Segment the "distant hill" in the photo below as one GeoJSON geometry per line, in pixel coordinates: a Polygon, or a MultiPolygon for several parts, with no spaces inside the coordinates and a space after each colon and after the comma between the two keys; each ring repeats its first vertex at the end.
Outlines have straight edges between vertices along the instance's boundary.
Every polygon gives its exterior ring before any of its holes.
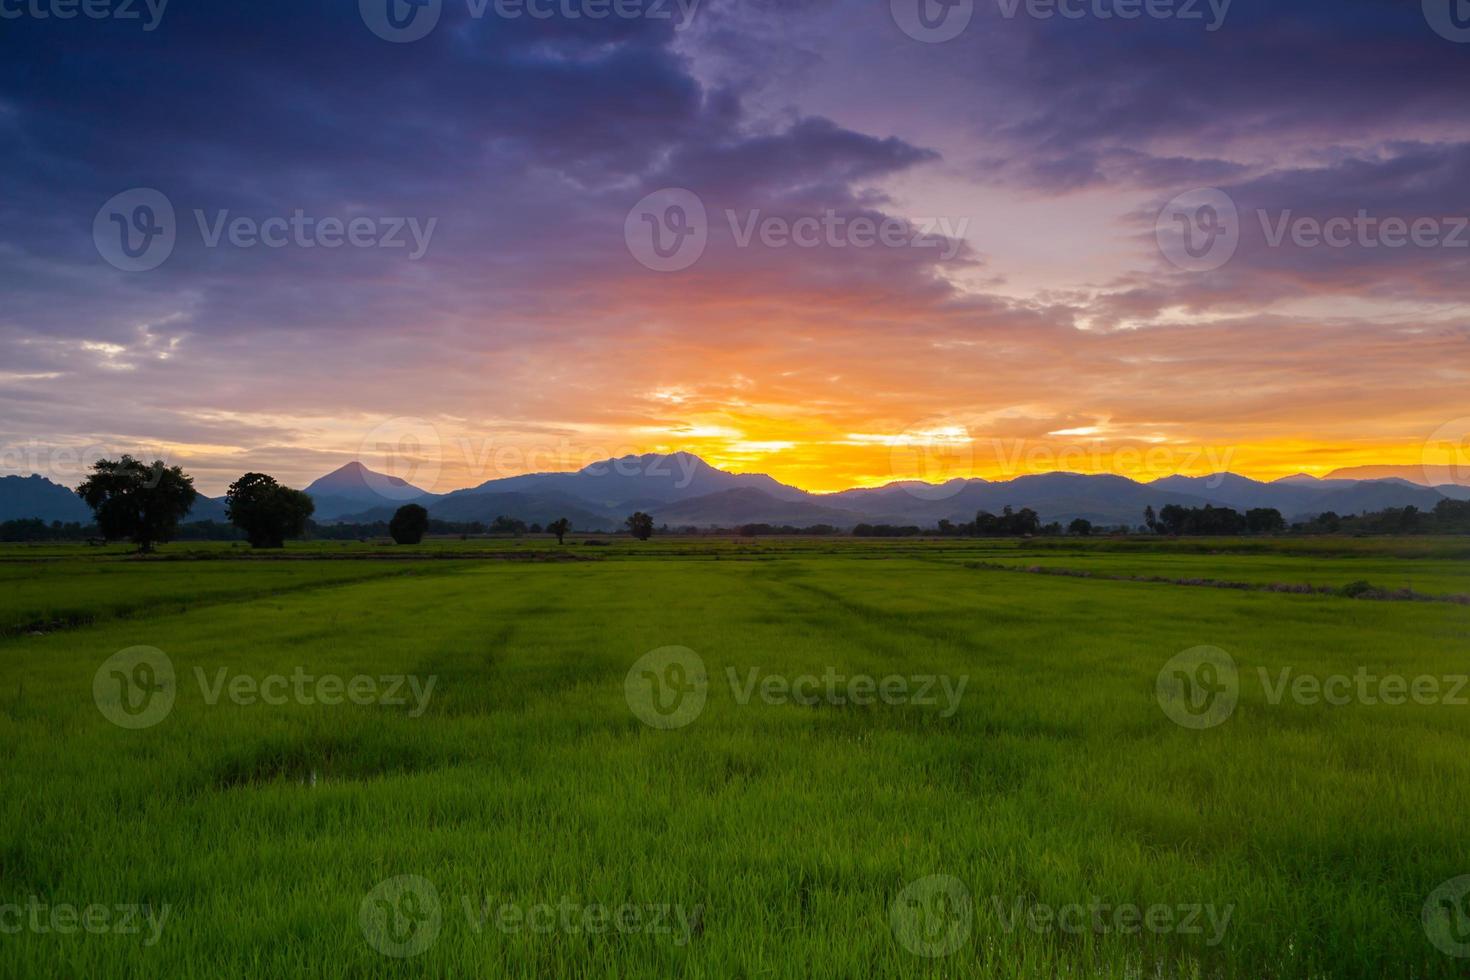
{"type": "Polygon", "coordinates": [[[1370,465],[1337,469],[1327,475],[1327,479],[1370,480],[1399,479],[1425,487],[1436,487],[1444,485],[1470,486],[1470,470],[1465,467],[1435,466],[1370,465]]]}
{"type": "MultiPolygon", "coordinates": [[[[580,531],[619,529],[632,511],[643,510],[669,526],[726,527],[755,523],[852,527],[861,522],[934,527],[941,519],[966,524],[982,509],[998,515],[1006,506],[1033,508],[1046,523],[1082,517],[1100,526],[1139,526],[1146,507],[1216,505],[1243,511],[1261,507],[1278,509],[1289,521],[1308,519],[1329,510],[1345,516],[1409,505],[1428,511],[1446,496],[1470,500],[1470,486],[1428,487],[1402,476],[1405,467],[1371,468],[1396,474],[1380,479],[1316,478],[1302,474],[1267,483],[1227,473],[1201,477],[1173,476],[1145,484],[1119,476],[1054,473],[1025,476],[1006,481],[961,478],[937,486],[910,481],[824,494],[808,493],[764,475],[725,472],[688,453],[624,457],[602,461],[575,472],[530,474],[489,481],[473,488],[438,495],[351,462],[306,487],[317,506],[317,522],[383,522],[408,501],[425,505],[432,517],[445,521],[490,523],[499,515],[541,525],[564,516],[580,531]]],[[[37,476],[0,478],[0,519],[23,517],[86,522],[91,514],[70,490],[37,476]]],[[[226,520],[222,500],[201,498],[187,520],[226,520]]]]}
{"type": "Polygon", "coordinates": [[[623,457],[594,463],[577,472],[531,474],[490,481],[464,493],[503,492],[553,492],[579,498],[599,508],[636,509],[648,510],[653,504],[677,502],[733,489],[750,488],[760,490],[777,499],[798,500],[811,496],[800,489],[785,485],[764,474],[736,474],[717,469],[698,457],[686,452],[623,457]]]}
{"type": "MultiPolygon", "coordinates": [[[[565,516],[577,531],[611,531],[621,526],[626,515],[616,516],[610,511],[594,511],[587,502],[557,494],[480,492],[462,491],[454,494],[418,501],[426,507],[432,519],[462,523],[481,522],[487,524],[502,516],[522,521],[528,524],[537,523],[544,525],[565,516]]],[[[393,504],[339,517],[338,521],[346,523],[370,523],[390,520],[400,504],[393,504]]]]}
{"type": "Polygon", "coordinates": [[[410,502],[423,504],[434,496],[400,479],[372,471],[359,462],[352,462],[318,479],[305,488],[305,492],[312,497],[316,507],[314,519],[318,521],[329,521],[382,506],[398,507],[410,502]]]}
{"type": "Polygon", "coordinates": [[[738,525],[763,523],[802,526],[829,524],[840,527],[851,527],[865,519],[862,514],[805,500],[780,499],[761,489],[749,486],[726,490],[656,507],[650,512],[657,523],[673,526],[708,526],[733,527],[738,525]]]}
{"type": "Polygon", "coordinates": [[[88,523],[92,520],[92,512],[71,489],[36,475],[27,477],[11,476],[0,478],[0,521],[37,518],[50,522],[54,521],[88,523]]]}
{"type": "Polygon", "coordinates": [[[196,500],[188,515],[184,518],[184,522],[214,521],[218,523],[228,523],[226,498],[211,498],[201,495],[196,500]]]}
{"type": "Polygon", "coordinates": [[[1289,520],[1307,518],[1329,511],[1344,515],[1382,510],[1391,507],[1417,506],[1422,510],[1431,510],[1444,495],[1435,490],[1418,486],[1400,479],[1360,481],[1341,479],[1314,480],[1310,477],[1300,476],[1270,483],[1263,483],[1231,474],[1218,474],[1199,478],[1175,476],[1156,481],[1149,486],[1195,495],[1242,511],[1254,508],[1275,508],[1289,520]]]}

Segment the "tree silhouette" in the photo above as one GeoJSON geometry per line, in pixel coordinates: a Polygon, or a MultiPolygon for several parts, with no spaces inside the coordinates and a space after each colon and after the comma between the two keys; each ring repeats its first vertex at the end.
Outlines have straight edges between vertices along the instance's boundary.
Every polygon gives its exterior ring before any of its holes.
{"type": "Polygon", "coordinates": [[[314,503],[310,496],[301,491],[282,486],[273,477],[258,473],[247,473],[229,487],[227,494],[227,513],[230,521],[244,532],[253,548],[282,548],[287,538],[299,537],[305,533],[306,523],[314,511],[314,503]]]}
{"type": "Polygon", "coordinates": [[[124,454],[119,460],[100,459],[94,463],[92,474],[74,491],[93,510],[100,533],[106,540],[131,539],[143,553],[151,553],[154,545],[171,539],[181,519],[187,515],[198,495],[191,477],[184,474],[180,467],[168,467],[160,460],[149,465],[124,454]]]}
{"type": "Polygon", "coordinates": [[[563,545],[565,535],[572,529],[569,520],[565,518],[561,518],[547,525],[547,531],[555,535],[559,545],[563,545]]]}
{"type": "Polygon", "coordinates": [[[646,541],[652,536],[654,528],[653,520],[651,516],[640,511],[627,518],[626,524],[635,538],[642,541],[646,541]]]}
{"type": "Polygon", "coordinates": [[[403,545],[416,545],[421,543],[429,525],[429,515],[425,508],[417,504],[406,504],[398,509],[389,523],[389,532],[396,544],[403,545]]]}

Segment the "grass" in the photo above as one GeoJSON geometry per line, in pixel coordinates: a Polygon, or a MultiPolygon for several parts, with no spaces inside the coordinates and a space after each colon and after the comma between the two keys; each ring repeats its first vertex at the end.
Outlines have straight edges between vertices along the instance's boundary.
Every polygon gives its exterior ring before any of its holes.
{"type": "MultiPolygon", "coordinates": [[[[976,571],[962,562],[1017,547],[1011,543],[697,542],[657,541],[635,561],[626,542],[590,562],[138,561],[56,555],[23,566],[46,579],[53,606],[95,612],[93,625],[0,641],[0,901],[169,907],[155,945],[147,935],[0,933],[0,976],[489,975],[525,976],[1458,977],[1467,965],[1431,945],[1419,917],[1432,890],[1470,868],[1470,707],[1274,702],[1258,674],[1463,674],[1470,610],[1450,604],[1393,603],[976,571]],[[413,706],[208,703],[196,677],[289,675],[435,677],[427,710],[412,718],[413,706]],[[857,705],[740,697],[729,670],[793,677],[823,674],[968,678],[956,711],[914,703],[857,705]],[[1241,667],[1239,703],[1227,723],[1200,732],[1173,724],[1156,701],[1155,680],[1170,657],[1204,643],[1226,649],[1241,667]],[[128,731],[106,721],[93,699],[93,674],[115,652],[140,644],[166,651],[179,676],[173,709],[157,726],[128,731]],[[670,645],[694,650],[709,672],[708,703],[688,727],[661,731],[639,721],[623,683],[637,658],[670,645]],[[1079,903],[1230,910],[1221,936],[1162,930],[1133,935],[1007,927],[1015,909],[1079,903]],[[439,932],[416,958],[385,957],[366,937],[359,912],[379,884],[402,874],[426,878],[439,898],[439,932]],[[937,874],[959,881],[973,906],[961,921],[921,894],[930,937],[957,940],[948,957],[915,955],[892,923],[913,883],[937,874]],[[496,928],[500,907],[639,908],[639,929],[496,928]],[[131,588],[130,618],[106,618],[131,588]],[[668,930],[643,928],[666,907],[668,930]]],[[[1291,555],[1235,555],[1232,575],[1266,560],[1268,576],[1297,567],[1291,555]]],[[[1380,568],[1396,560],[1382,547],[1324,561],[1380,568]]],[[[1183,559],[1171,551],[1122,555],[1149,568],[1183,559]]],[[[1457,574],[1422,554],[1416,574],[1457,574]]],[[[1113,560],[1104,547],[1058,560],[1113,560]]]]}

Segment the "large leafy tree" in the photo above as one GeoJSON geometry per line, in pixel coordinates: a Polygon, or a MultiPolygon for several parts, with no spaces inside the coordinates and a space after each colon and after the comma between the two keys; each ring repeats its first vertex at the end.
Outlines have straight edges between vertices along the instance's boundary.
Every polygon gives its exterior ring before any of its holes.
{"type": "Polygon", "coordinates": [[[87,479],[74,491],[93,510],[99,530],[106,540],[130,539],[145,553],[151,552],[155,544],[170,541],[180,522],[188,513],[198,495],[191,479],[178,466],[168,467],[161,460],[148,465],[125,454],[118,460],[98,459],[87,479]]]}
{"type": "Polygon", "coordinates": [[[563,544],[565,535],[570,531],[571,527],[570,521],[565,518],[561,518],[547,525],[547,531],[555,535],[559,545],[563,544]]]}
{"type": "Polygon", "coordinates": [[[420,544],[428,529],[430,516],[425,508],[417,504],[406,504],[398,509],[389,523],[389,532],[395,542],[400,545],[415,545],[420,544]]]}
{"type": "Polygon", "coordinates": [[[229,487],[227,494],[227,511],[230,521],[244,532],[253,548],[282,548],[286,539],[299,537],[305,533],[307,521],[314,511],[314,503],[308,494],[281,485],[270,476],[258,473],[247,473],[229,487]]]}
{"type": "Polygon", "coordinates": [[[638,512],[627,518],[626,523],[633,536],[642,541],[646,541],[652,536],[654,528],[652,516],[642,512],[638,512]]]}

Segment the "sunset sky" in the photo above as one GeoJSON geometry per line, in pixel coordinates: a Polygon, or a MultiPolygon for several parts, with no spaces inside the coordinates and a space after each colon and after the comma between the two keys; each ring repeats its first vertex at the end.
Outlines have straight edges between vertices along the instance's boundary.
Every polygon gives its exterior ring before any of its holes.
{"type": "Polygon", "coordinates": [[[1470,40],[1436,25],[1421,0],[1241,0],[1195,4],[1204,18],[1102,17],[1114,0],[1075,2],[1079,18],[1029,16],[1026,3],[978,0],[955,38],[916,39],[913,0],[703,0],[696,8],[646,0],[640,17],[501,16],[495,5],[439,0],[438,23],[420,40],[384,40],[374,10],[403,0],[172,0],[151,31],[133,20],[19,16],[0,20],[0,472],[79,480],[77,460],[106,450],[164,455],[214,494],[247,469],[300,485],[354,458],[376,467],[415,444],[424,488],[443,491],[529,470],[571,469],[613,454],[677,450],[821,492],[909,477],[1000,476],[1059,469],[1149,477],[1227,470],[1262,479],[1364,464],[1416,464],[1470,434],[1470,40]],[[1181,268],[1159,216],[1170,200],[1214,187],[1238,208],[1238,248],[1218,268],[1181,268]],[[154,190],[174,209],[172,249],[155,269],[127,272],[108,238],[139,215],[137,189],[154,190]],[[685,269],[649,269],[649,235],[682,229],[668,203],[695,199],[706,214],[683,213],[705,248],[685,269]],[[405,247],[322,246],[320,221],[360,219],[405,247]],[[300,213],[313,229],[272,248],[226,231],[237,218],[254,227],[300,213]],[[1344,245],[1272,237],[1301,218],[1356,222],[1344,245]],[[911,222],[925,234],[861,245],[857,218],[911,222]],[[807,218],[838,228],[807,248],[781,241],[780,226],[807,218]],[[1390,218],[1420,229],[1419,240],[1389,247],[1390,218]]]}

